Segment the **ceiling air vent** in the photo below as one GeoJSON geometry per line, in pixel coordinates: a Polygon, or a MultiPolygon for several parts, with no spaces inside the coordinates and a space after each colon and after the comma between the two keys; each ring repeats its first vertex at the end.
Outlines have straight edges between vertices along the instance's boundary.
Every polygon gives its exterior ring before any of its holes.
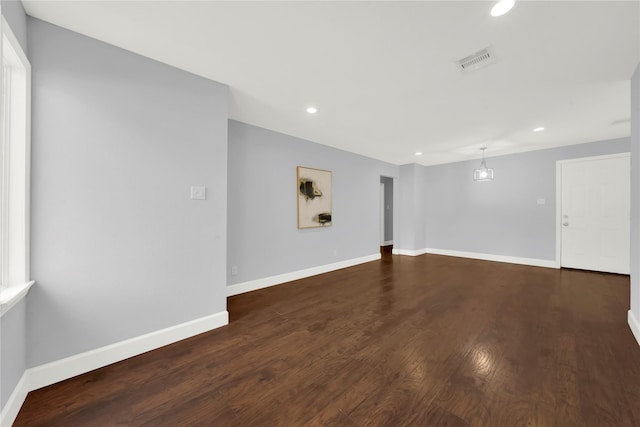
{"type": "Polygon", "coordinates": [[[461,71],[466,72],[470,72],[494,63],[496,59],[495,54],[492,47],[490,46],[466,57],[456,61],[461,71]]]}

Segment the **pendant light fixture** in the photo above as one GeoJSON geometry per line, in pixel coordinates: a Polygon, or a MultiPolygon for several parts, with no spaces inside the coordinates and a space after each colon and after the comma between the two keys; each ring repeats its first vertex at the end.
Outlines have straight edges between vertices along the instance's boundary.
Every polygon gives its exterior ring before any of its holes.
{"type": "Polygon", "coordinates": [[[490,181],[494,179],[494,169],[490,169],[486,167],[485,155],[485,151],[487,147],[482,147],[482,160],[479,168],[474,169],[474,173],[473,177],[474,181],[490,181]]]}

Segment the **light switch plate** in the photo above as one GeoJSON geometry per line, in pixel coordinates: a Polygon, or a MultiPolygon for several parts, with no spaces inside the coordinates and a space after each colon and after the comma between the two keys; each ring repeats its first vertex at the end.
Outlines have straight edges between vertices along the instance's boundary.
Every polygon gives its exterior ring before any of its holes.
{"type": "Polygon", "coordinates": [[[191,188],[190,195],[192,200],[205,200],[206,198],[206,187],[204,186],[192,186],[191,188]]]}

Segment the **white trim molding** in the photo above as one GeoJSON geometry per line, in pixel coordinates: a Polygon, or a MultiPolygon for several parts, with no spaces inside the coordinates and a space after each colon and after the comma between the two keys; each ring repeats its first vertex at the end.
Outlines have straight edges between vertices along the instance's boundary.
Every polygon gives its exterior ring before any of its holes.
{"type": "Polygon", "coordinates": [[[380,253],[366,256],[333,263],[296,271],[249,281],[239,283],[227,286],[227,296],[232,296],[293,281],[337,270],[381,259],[380,253]]]}
{"type": "Polygon", "coordinates": [[[394,248],[393,250],[392,248],[392,254],[398,255],[413,256],[417,256],[422,255],[428,253],[426,249],[412,250],[402,249],[398,249],[394,248]]]}
{"type": "Polygon", "coordinates": [[[111,364],[176,342],[229,324],[227,310],[220,312],[123,341],[36,367],[29,369],[30,373],[29,383],[32,391],[55,383],[111,364]]]}
{"type": "Polygon", "coordinates": [[[30,390],[29,385],[29,378],[28,371],[25,371],[0,413],[0,427],[8,427],[12,425],[16,418],[30,390]]]}
{"type": "Polygon", "coordinates": [[[129,358],[185,339],[229,324],[229,316],[227,310],[126,340],[82,353],[32,368],[27,369],[2,410],[0,414],[0,426],[10,426],[14,421],[26,397],[28,392],[50,385],[129,358]]]}
{"type": "Polygon", "coordinates": [[[426,253],[475,259],[482,260],[499,262],[523,265],[551,268],[559,268],[559,266],[555,260],[548,260],[533,258],[516,257],[510,256],[491,254],[458,251],[427,248],[426,253]]]}
{"type": "Polygon", "coordinates": [[[569,163],[583,162],[586,161],[596,161],[624,157],[630,157],[632,153],[628,152],[622,152],[618,153],[602,155],[590,156],[585,157],[575,158],[560,160],[555,161],[562,164],[569,163]]]}
{"type": "Polygon", "coordinates": [[[11,308],[27,295],[30,289],[36,281],[31,281],[27,283],[22,285],[16,285],[0,289],[0,317],[10,310],[11,308]]]}
{"type": "Polygon", "coordinates": [[[559,268],[559,266],[555,260],[549,260],[530,258],[517,257],[501,255],[470,252],[442,249],[428,248],[417,250],[410,250],[394,249],[393,254],[415,256],[426,254],[431,254],[467,258],[490,261],[533,266],[549,268],[559,268]]]}
{"type": "Polygon", "coordinates": [[[630,310],[628,312],[628,323],[633,334],[638,344],[639,346],[640,344],[640,321],[635,317],[634,313],[630,310]]]}
{"type": "Polygon", "coordinates": [[[0,61],[0,82],[7,95],[0,104],[0,119],[3,131],[0,137],[3,162],[1,182],[2,190],[0,200],[0,207],[2,220],[0,224],[2,239],[0,243],[2,247],[0,259],[0,282],[3,287],[23,286],[30,281],[29,264],[30,187],[31,115],[31,64],[5,18],[0,16],[0,30],[3,46],[0,61]]]}

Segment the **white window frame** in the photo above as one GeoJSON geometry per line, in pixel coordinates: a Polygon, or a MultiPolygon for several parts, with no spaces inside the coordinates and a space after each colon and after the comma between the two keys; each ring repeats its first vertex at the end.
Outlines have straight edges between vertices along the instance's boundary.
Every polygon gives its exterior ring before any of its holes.
{"type": "Polygon", "coordinates": [[[31,66],[23,50],[5,19],[1,16],[0,23],[1,42],[0,47],[0,81],[2,85],[2,94],[0,105],[0,263],[0,315],[5,313],[26,294],[33,283],[30,279],[29,257],[30,189],[30,170],[31,86],[31,66]]]}

